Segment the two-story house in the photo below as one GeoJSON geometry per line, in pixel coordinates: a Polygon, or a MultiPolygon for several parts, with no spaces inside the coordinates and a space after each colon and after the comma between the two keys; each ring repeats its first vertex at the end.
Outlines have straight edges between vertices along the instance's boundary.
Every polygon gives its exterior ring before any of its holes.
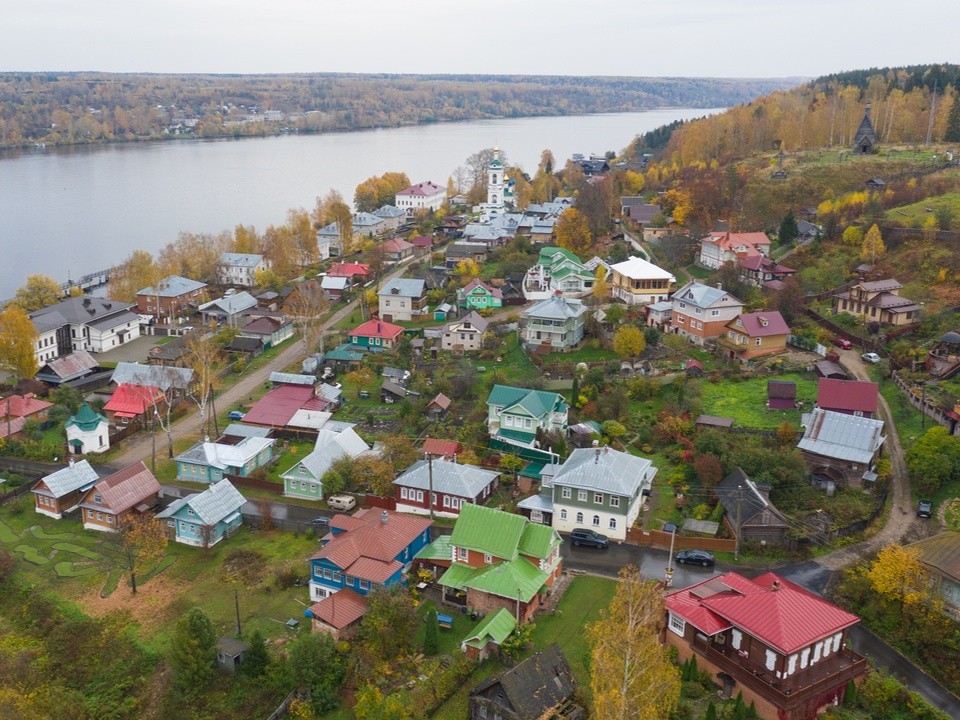
{"type": "Polygon", "coordinates": [[[200,493],[193,493],[173,501],[166,509],[158,514],[156,519],[166,521],[170,538],[184,544],[201,547],[209,547],[234,534],[243,523],[242,508],[246,500],[238,490],[227,480],[221,480],[200,493]]]}
{"type": "Polygon", "coordinates": [[[743,311],[744,303],[721,288],[710,286],[694,280],[681,288],[673,294],[671,324],[674,332],[686,337],[695,344],[701,345],[726,333],[728,323],[735,318],[743,311]]]}
{"type": "Polygon", "coordinates": [[[537,438],[538,431],[562,434],[566,433],[569,408],[563,396],[554,392],[499,385],[494,385],[488,397],[488,426],[491,447],[515,453],[527,459],[552,461],[558,456],[549,448],[541,448],[537,438]]]}
{"type": "Polygon", "coordinates": [[[465,286],[457,291],[458,306],[477,310],[502,308],[502,291],[498,288],[493,287],[478,279],[474,279],[465,286]]]}
{"type": "Polygon", "coordinates": [[[255,287],[257,273],[266,270],[269,266],[264,257],[259,254],[225,252],[218,259],[218,278],[221,284],[245,287],[255,287]]]}
{"type": "Polygon", "coordinates": [[[35,350],[37,362],[41,366],[56,358],[81,350],[98,353],[106,352],[140,337],[139,317],[134,311],[136,304],[88,296],[70,298],[28,314],[38,334],[35,350]]]}
{"type": "Polygon", "coordinates": [[[420,459],[394,480],[396,505],[398,511],[420,514],[430,514],[432,505],[433,514],[443,517],[456,517],[464,504],[486,502],[499,485],[499,472],[440,458],[430,461],[420,459]]]}
{"type": "Polygon", "coordinates": [[[93,487],[86,491],[80,505],[83,528],[111,532],[119,531],[127,518],[135,513],[144,513],[156,506],[161,488],[157,480],[143,462],[138,462],[114,473],[97,482],[93,487]]]}
{"type": "Polygon", "coordinates": [[[331,532],[322,540],[322,548],[310,558],[310,600],[317,602],[347,588],[364,597],[376,587],[388,587],[404,581],[404,568],[412,562],[416,554],[430,543],[430,519],[373,508],[364,508],[351,515],[336,514],[330,521],[331,532]]]}
{"type": "Polygon", "coordinates": [[[815,484],[831,493],[836,485],[846,485],[852,487],[861,487],[877,479],[873,469],[885,439],[882,420],[814,408],[812,412],[802,416],[804,434],[798,444],[805,465],[815,484]]]}
{"type": "Polygon", "coordinates": [[[465,504],[461,510],[451,535],[440,538],[418,557],[422,564],[428,564],[442,574],[438,581],[442,588],[444,602],[484,613],[491,613],[503,608],[514,614],[518,622],[530,621],[543,604],[548,589],[562,575],[561,536],[551,527],[532,523],[522,516],[474,504],[465,504]]]}
{"type": "Polygon", "coordinates": [[[452,243],[447,246],[445,250],[445,267],[448,271],[452,272],[456,270],[458,264],[466,260],[470,260],[478,264],[486,262],[488,251],[487,245],[482,242],[461,241],[452,243]]]}
{"type": "Polygon", "coordinates": [[[373,211],[373,214],[380,218],[384,221],[384,230],[388,232],[396,230],[399,227],[406,221],[407,216],[405,211],[393,205],[384,205],[373,211]]]}
{"type": "Polygon", "coordinates": [[[294,332],[294,324],[292,320],[285,317],[272,317],[264,316],[256,319],[244,326],[240,332],[239,336],[258,339],[262,342],[264,349],[276,346],[293,336],[294,332]]]}
{"type": "Polygon", "coordinates": [[[269,462],[272,457],[272,450],[275,440],[271,438],[257,437],[247,437],[234,445],[206,442],[200,442],[176,457],[178,479],[195,482],[214,483],[221,481],[227,475],[247,477],[255,470],[269,462]]]}
{"type": "Polygon", "coordinates": [[[846,380],[822,377],[818,381],[816,406],[820,408],[834,412],[870,418],[877,412],[879,392],[877,383],[858,380],[846,380]]]}
{"type": "Polygon", "coordinates": [[[699,263],[705,267],[712,269],[718,269],[728,262],[735,263],[755,255],[768,256],[771,244],[766,234],[762,232],[734,233],[730,232],[714,232],[701,239],[700,244],[699,263]]]}
{"type": "Polygon", "coordinates": [[[776,284],[772,285],[769,283],[777,283],[795,275],[797,270],[779,264],[765,256],[757,254],[743,259],[738,262],[738,271],[740,276],[746,283],[758,287],[780,287],[776,284]]]}
{"type": "Polygon", "coordinates": [[[156,387],[169,398],[176,398],[181,397],[188,393],[194,382],[195,371],[189,368],[127,362],[118,362],[112,374],[110,382],[118,387],[124,384],[143,387],[156,387]]]}
{"type": "Polygon", "coordinates": [[[647,305],[668,300],[676,286],[676,279],[671,273],[641,258],[631,256],[628,260],[611,266],[611,276],[610,280],[612,297],[623,301],[629,305],[647,305]]]}
{"type": "Polygon", "coordinates": [[[773,573],[765,573],[752,581],[732,571],[666,595],[665,601],[667,614],[664,642],[677,650],[680,662],[696,656],[698,668],[722,684],[722,693],[726,698],[741,694],[745,703],[755,705],[758,715],[765,720],[808,720],[817,716],[819,710],[841,701],[848,682],[857,682],[867,671],[866,659],[846,647],[846,632],[859,622],[859,618],[773,573]]]}
{"type": "Polygon", "coordinates": [[[487,320],[474,311],[464,317],[455,319],[445,324],[441,332],[441,349],[450,351],[457,350],[461,352],[471,352],[480,350],[482,346],[482,338],[489,324],[487,320]]]}
{"type": "Polygon", "coordinates": [[[658,469],[649,460],[605,447],[575,449],[563,464],[554,471],[552,477],[543,477],[540,495],[521,502],[520,508],[533,522],[540,523],[548,518],[555,529],[562,532],[569,532],[578,528],[591,528],[610,537],[620,540],[626,539],[627,533],[639,515],[658,469]]]}
{"type": "Polygon", "coordinates": [[[86,459],[75,462],[71,461],[68,466],[43,477],[34,484],[31,491],[34,495],[36,512],[60,520],[63,514],[71,511],[78,506],[87,490],[97,482],[100,477],[86,459]]]}
{"type": "Polygon", "coordinates": [[[147,287],[137,292],[137,309],[140,314],[154,316],[158,323],[173,323],[177,318],[191,315],[203,301],[208,285],[205,283],[174,275],[163,279],[154,286],[147,287]]]}
{"type": "Polygon", "coordinates": [[[895,278],[875,281],[865,281],[855,284],[847,290],[834,295],[834,313],[843,312],[862,319],[866,322],[874,322],[899,326],[915,322],[920,308],[915,302],[899,295],[902,286],[895,278]]]}
{"type": "Polygon", "coordinates": [[[351,346],[373,351],[393,349],[397,344],[404,331],[404,327],[374,318],[360,325],[348,332],[348,341],[351,346]]]}
{"type": "Polygon", "coordinates": [[[570,351],[583,340],[585,323],[588,310],[581,300],[568,298],[559,293],[537,303],[523,312],[522,316],[525,320],[525,327],[523,337],[526,344],[535,346],[548,344],[552,350],[570,351]]]}
{"type": "Polygon", "coordinates": [[[719,341],[728,357],[745,362],[761,357],[785,351],[790,329],[779,311],[761,311],[752,313],[742,313],[726,324],[726,335],[719,335],[719,341]]]}
{"type": "Polygon", "coordinates": [[[288,497],[297,497],[319,501],[324,499],[323,476],[331,467],[336,460],[345,457],[355,458],[369,451],[368,444],[350,427],[332,426],[336,429],[321,428],[318,432],[313,450],[301,459],[281,475],[284,482],[284,495],[288,497]]]}
{"type": "Polygon", "coordinates": [[[386,283],[378,292],[379,315],[388,322],[401,321],[410,321],[416,319],[423,313],[426,306],[426,284],[423,279],[401,278],[395,278],[386,283]]]}
{"type": "Polygon", "coordinates": [[[596,277],[595,270],[590,268],[574,253],[567,249],[556,246],[547,246],[541,250],[537,263],[528,270],[523,281],[523,290],[528,299],[543,299],[558,291],[565,295],[576,297],[592,293],[596,277]]]}
{"type": "Polygon", "coordinates": [[[411,186],[398,192],[395,197],[395,203],[397,207],[405,211],[408,216],[412,216],[417,210],[424,210],[432,212],[438,211],[446,200],[446,189],[429,180],[411,186]]]}
{"type": "Polygon", "coordinates": [[[960,532],[945,530],[933,536],[910,544],[906,547],[917,551],[919,560],[927,570],[931,584],[943,600],[946,611],[956,619],[960,619],[960,532]]]}
{"type": "Polygon", "coordinates": [[[258,303],[255,297],[244,291],[225,296],[200,305],[199,309],[205,324],[215,323],[221,326],[238,327],[244,324],[243,314],[247,311],[257,307],[258,303]]]}

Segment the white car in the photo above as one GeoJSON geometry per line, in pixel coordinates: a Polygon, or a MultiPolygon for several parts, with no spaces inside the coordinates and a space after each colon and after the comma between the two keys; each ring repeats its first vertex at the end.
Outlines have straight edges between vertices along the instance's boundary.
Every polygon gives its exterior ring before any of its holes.
{"type": "Polygon", "coordinates": [[[881,359],[879,355],[873,352],[869,352],[861,355],[862,360],[871,364],[877,364],[881,359]]]}

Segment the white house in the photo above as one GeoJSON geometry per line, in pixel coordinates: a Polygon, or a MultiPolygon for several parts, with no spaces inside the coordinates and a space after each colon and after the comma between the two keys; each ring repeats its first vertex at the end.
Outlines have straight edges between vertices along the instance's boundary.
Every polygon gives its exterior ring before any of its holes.
{"type": "Polygon", "coordinates": [[[668,300],[670,295],[675,288],[676,279],[671,273],[639,257],[630,257],[627,261],[611,265],[612,277],[610,281],[612,296],[623,301],[629,305],[647,305],[668,300]]]}
{"type": "Polygon", "coordinates": [[[446,199],[446,189],[430,181],[426,181],[411,186],[398,192],[396,196],[396,207],[405,211],[407,215],[411,215],[418,210],[426,210],[434,212],[440,209],[446,199]]]}
{"type": "Polygon", "coordinates": [[[526,320],[526,326],[523,337],[525,342],[530,345],[549,345],[555,350],[567,351],[580,343],[584,335],[584,327],[588,309],[581,300],[569,298],[556,294],[540,302],[523,312],[523,316],[526,320]]]}
{"type": "Polygon", "coordinates": [[[762,232],[736,233],[725,232],[715,232],[701,239],[699,260],[700,264],[707,268],[718,269],[728,262],[734,262],[758,255],[768,256],[771,243],[766,234],[762,232]]]}
{"type": "Polygon", "coordinates": [[[65,424],[67,442],[70,452],[74,454],[101,453],[109,450],[110,446],[108,421],[106,417],[94,412],[85,401],[76,414],[70,417],[65,424]]]}
{"type": "Polygon", "coordinates": [[[105,298],[84,296],[71,298],[29,314],[31,320],[38,333],[35,353],[39,366],[75,351],[106,352],[140,337],[139,315],[132,311],[136,303],[119,302],[105,298]]]}
{"type": "Polygon", "coordinates": [[[423,279],[395,278],[386,283],[378,292],[379,316],[388,322],[405,321],[411,321],[423,313],[426,305],[426,284],[423,279]]]}
{"type": "Polygon", "coordinates": [[[268,269],[268,265],[262,255],[243,253],[223,253],[220,257],[218,263],[218,274],[220,282],[227,285],[233,285],[247,287],[253,287],[256,283],[256,272],[268,269]]]}

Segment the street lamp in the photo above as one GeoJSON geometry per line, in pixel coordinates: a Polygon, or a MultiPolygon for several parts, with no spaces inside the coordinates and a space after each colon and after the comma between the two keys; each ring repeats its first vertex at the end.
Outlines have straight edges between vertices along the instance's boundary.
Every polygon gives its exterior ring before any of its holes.
{"type": "Polygon", "coordinates": [[[675,572],[673,565],[675,537],[677,526],[673,523],[666,523],[663,530],[671,532],[671,541],[668,559],[668,565],[665,571],[665,583],[667,587],[672,586],[674,572],[675,572]]]}

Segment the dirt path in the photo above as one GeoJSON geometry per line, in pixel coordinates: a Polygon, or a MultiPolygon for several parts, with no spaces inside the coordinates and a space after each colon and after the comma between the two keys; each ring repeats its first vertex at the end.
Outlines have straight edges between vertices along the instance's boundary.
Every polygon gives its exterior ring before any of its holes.
{"type": "MultiPolygon", "coordinates": [[[[899,542],[907,536],[916,521],[911,505],[911,499],[909,479],[904,461],[902,448],[891,411],[884,397],[879,395],[879,407],[885,423],[886,441],[886,451],[891,461],[891,484],[892,500],[890,512],[885,525],[875,535],[860,543],[833,552],[816,559],[819,564],[831,570],[837,570],[859,560],[864,556],[874,553],[888,545],[899,542]]],[[[866,367],[856,351],[841,351],[841,363],[858,379],[869,380],[866,367]]]]}
{"type": "MultiPolygon", "coordinates": [[[[215,403],[219,411],[247,400],[274,371],[282,371],[305,356],[302,342],[295,341],[269,362],[227,388],[216,398],[215,403]]],[[[141,461],[149,461],[152,451],[152,441],[149,433],[138,433],[125,442],[126,447],[122,453],[111,460],[111,464],[121,468],[141,461]]],[[[200,429],[201,425],[198,410],[195,408],[173,425],[173,441],[187,437],[200,438],[200,429]]],[[[359,300],[354,300],[331,316],[321,327],[322,332],[332,328],[356,309],[359,300]]],[[[157,443],[157,457],[164,457],[166,450],[166,436],[158,430],[156,439],[157,443]]],[[[406,267],[401,267],[380,282],[385,282],[402,274],[406,267]]]]}

